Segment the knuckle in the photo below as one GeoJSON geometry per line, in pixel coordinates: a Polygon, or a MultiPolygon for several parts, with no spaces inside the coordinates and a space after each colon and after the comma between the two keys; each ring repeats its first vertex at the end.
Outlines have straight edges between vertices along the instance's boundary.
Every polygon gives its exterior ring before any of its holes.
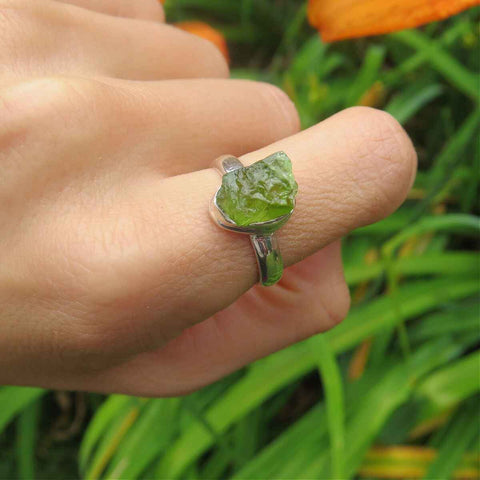
{"type": "Polygon", "coordinates": [[[59,77],[41,77],[11,85],[0,91],[0,102],[4,115],[0,114],[0,144],[2,139],[11,137],[13,132],[16,139],[25,140],[30,134],[34,135],[43,134],[46,125],[53,129],[57,126],[63,128],[77,123],[83,132],[90,123],[84,119],[93,114],[108,114],[109,97],[106,93],[107,88],[101,88],[99,83],[92,80],[57,76],[59,77]]]}
{"type": "Polygon", "coordinates": [[[25,144],[28,137],[32,130],[38,127],[45,116],[47,107],[50,103],[47,93],[43,88],[39,87],[44,83],[39,80],[32,80],[30,81],[17,83],[4,88],[0,92],[0,146],[3,153],[9,152],[10,147],[16,147],[19,142],[25,144]]]}
{"type": "Polygon", "coordinates": [[[78,89],[73,86],[73,80],[58,77],[43,77],[15,84],[5,89],[2,93],[2,102],[11,117],[16,117],[20,116],[29,120],[33,126],[36,120],[44,119],[45,116],[49,117],[55,114],[61,113],[66,108],[71,108],[78,95],[78,89]]]}

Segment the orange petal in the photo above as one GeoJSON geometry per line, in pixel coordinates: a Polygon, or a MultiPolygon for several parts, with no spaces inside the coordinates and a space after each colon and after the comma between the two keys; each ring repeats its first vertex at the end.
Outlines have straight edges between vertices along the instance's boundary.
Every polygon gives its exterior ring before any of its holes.
{"type": "Polygon", "coordinates": [[[186,21],[184,22],[180,22],[175,24],[175,26],[192,34],[196,35],[213,43],[221,52],[228,61],[229,59],[229,55],[227,45],[225,39],[221,33],[207,24],[203,22],[197,21],[186,21]]]}
{"type": "Polygon", "coordinates": [[[480,0],[309,0],[308,9],[308,16],[310,24],[319,30],[324,41],[333,41],[379,34],[415,27],[433,21],[443,19],[475,5],[480,5],[480,0]]]}

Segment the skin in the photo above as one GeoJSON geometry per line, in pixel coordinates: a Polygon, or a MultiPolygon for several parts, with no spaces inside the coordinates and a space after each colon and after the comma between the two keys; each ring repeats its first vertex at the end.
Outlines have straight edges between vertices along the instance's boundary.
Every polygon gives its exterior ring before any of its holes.
{"type": "Polygon", "coordinates": [[[207,42],[166,25],[161,5],[155,0],[76,0],[61,2],[43,0],[0,0],[0,383],[155,396],[177,395],[197,389],[252,361],[338,324],[349,310],[349,294],[343,277],[339,239],[351,230],[386,217],[402,203],[414,180],[417,157],[408,136],[389,114],[369,108],[350,108],[299,134],[298,114],[287,96],[272,85],[228,79],[228,67],[219,52],[207,42]],[[248,164],[282,149],[290,156],[299,188],[294,216],[278,234],[287,268],[280,283],[270,288],[256,286],[256,263],[248,237],[220,230],[209,218],[208,203],[222,180],[211,160],[229,152],[248,164]]]}

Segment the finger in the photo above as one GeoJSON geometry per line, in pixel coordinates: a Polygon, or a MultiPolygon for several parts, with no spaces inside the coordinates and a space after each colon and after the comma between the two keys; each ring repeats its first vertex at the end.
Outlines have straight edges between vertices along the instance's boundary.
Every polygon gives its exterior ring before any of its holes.
{"type": "MultiPolygon", "coordinates": [[[[271,84],[241,80],[196,79],[190,80],[163,82],[114,82],[120,93],[110,104],[110,114],[107,121],[97,122],[96,135],[100,138],[109,132],[122,132],[128,122],[130,156],[122,141],[123,157],[131,164],[133,158],[138,157],[137,150],[141,149],[143,166],[147,163],[156,171],[165,176],[171,176],[211,167],[212,160],[226,152],[239,155],[259,148],[298,132],[300,124],[295,105],[284,92],[271,84]],[[130,100],[131,111],[125,111],[125,94],[130,100]]],[[[111,143],[105,145],[107,155],[118,142],[115,138],[111,143]]]]}
{"type": "MultiPolygon", "coordinates": [[[[280,243],[286,265],[295,263],[356,228],[379,220],[394,211],[403,201],[413,181],[416,163],[416,156],[410,140],[397,122],[388,114],[368,108],[353,108],[340,113],[312,128],[243,157],[248,164],[278,150],[283,150],[290,156],[299,188],[296,210],[291,219],[278,233],[280,243]]],[[[161,311],[162,333],[170,332],[173,337],[183,329],[216,313],[229,305],[257,281],[256,261],[247,236],[224,231],[214,224],[209,216],[208,206],[220,182],[220,175],[212,169],[165,179],[160,183],[154,179],[145,178],[139,183],[136,204],[146,206],[141,215],[150,219],[143,229],[137,230],[137,235],[145,241],[141,255],[146,255],[144,263],[148,262],[148,277],[156,276],[163,282],[161,295],[155,288],[156,298],[152,299],[161,311]],[[162,249],[157,247],[159,237],[162,242],[162,249]],[[176,319],[172,325],[168,319],[176,319]]],[[[154,328],[151,324],[147,327],[151,340],[154,328]]]]}
{"type": "Polygon", "coordinates": [[[109,15],[161,22],[165,22],[165,17],[163,8],[159,0],[59,0],[65,3],[70,4],[109,15]]]}
{"type": "MultiPolygon", "coordinates": [[[[154,178],[158,188],[162,173],[156,164],[161,158],[181,162],[183,153],[190,158],[201,157],[204,166],[223,151],[254,149],[295,132],[298,126],[295,110],[286,96],[271,85],[240,81],[193,80],[172,88],[178,82],[160,82],[149,87],[170,86],[157,97],[151,98],[146,91],[134,93],[116,90],[110,83],[99,90],[89,90],[92,84],[51,78],[31,80],[0,92],[5,110],[11,112],[8,123],[0,134],[11,150],[34,148],[34,161],[22,162],[9,172],[9,181],[16,188],[7,190],[11,215],[2,219],[14,240],[5,251],[17,251],[2,262],[2,270],[15,278],[29,278],[30,287],[40,299],[45,271],[49,279],[44,296],[49,297],[51,283],[66,293],[59,295],[62,306],[51,303],[49,315],[41,314],[46,321],[39,325],[40,333],[35,335],[36,352],[50,349],[52,338],[47,325],[55,325],[64,306],[71,301],[75,321],[59,329],[55,342],[67,351],[84,352],[72,362],[81,366],[110,364],[112,357],[122,360],[131,354],[158,346],[163,340],[158,302],[144,304],[157,288],[179,273],[175,268],[163,278],[157,267],[150,269],[153,260],[142,255],[153,245],[161,249],[163,232],[171,228],[167,219],[151,218],[150,203],[158,200],[157,195],[146,204],[138,203],[138,187],[144,178],[154,178]],[[151,222],[149,236],[142,239],[141,227],[151,222]],[[77,319],[77,302],[86,306],[81,320],[77,319]],[[182,91],[186,100],[178,111],[176,103],[182,91]],[[115,332],[118,338],[104,341],[115,332]],[[40,203],[37,197],[48,191],[40,203]],[[113,271],[118,273],[109,285],[113,271]],[[208,110],[210,102],[214,107],[212,113],[208,110]],[[190,148],[182,150],[189,140],[190,148]],[[213,133],[211,125],[219,125],[213,133]],[[29,256],[20,252],[36,252],[29,256]]],[[[36,360],[34,376],[39,380],[39,371],[52,372],[36,360]]],[[[24,356],[23,362],[32,364],[32,357],[24,356]]],[[[46,355],[46,362],[52,364],[51,356],[46,355]]],[[[73,363],[63,362],[68,369],[73,363]]]]}
{"type": "Polygon", "coordinates": [[[234,304],[213,317],[188,329],[161,350],[142,354],[127,363],[96,374],[89,378],[83,389],[110,392],[119,392],[150,396],[163,396],[184,394],[213,382],[247,364],[293,343],[333,327],[346,316],[349,306],[349,293],[344,279],[341,259],[340,242],[336,241],[302,262],[288,268],[280,284],[268,289],[257,287],[249,291],[234,304]]]}
{"type": "MultiPolygon", "coordinates": [[[[32,141],[42,141],[45,137],[44,125],[48,123],[56,139],[48,153],[48,160],[38,168],[48,168],[57,175],[68,157],[70,166],[66,174],[79,178],[75,166],[84,169],[88,164],[93,170],[101,167],[134,171],[149,170],[155,178],[195,171],[210,166],[213,159],[227,151],[238,156],[298,132],[299,120],[294,106],[286,94],[270,84],[239,80],[198,79],[192,80],[154,82],[94,81],[78,79],[51,78],[31,81],[0,91],[4,103],[10,110],[19,112],[17,125],[24,125],[24,111],[30,111],[33,119],[29,124],[29,135],[32,141]],[[69,122],[63,120],[68,116],[69,122]]],[[[25,175],[32,174],[30,168],[25,175]]]]}
{"type": "Polygon", "coordinates": [[[21,2],[6,10],[6,21],[9,28],[2,31],[2,40],[10,45],[5,52],[0,51],[0,64],[5,64],[5,72],[2,76],[19,77],[59,75],[103,76],[136,80],[152,80],[174,78],[228,78],[228,66],[222,54],[211,42],[168,25],[140,20],[110,16],[63,3],[46,0],[25,5],[21,2]]]}

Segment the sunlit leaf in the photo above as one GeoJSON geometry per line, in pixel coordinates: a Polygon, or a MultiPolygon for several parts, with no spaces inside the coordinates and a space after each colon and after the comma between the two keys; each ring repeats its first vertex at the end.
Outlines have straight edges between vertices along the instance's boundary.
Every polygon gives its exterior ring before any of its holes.
{"type": "Polygon", "coordinates": [[[0,433],[10,421],[11,421],[25,408],[37,399],[47,393],[47,391],[39,388],[4,386],[6,387],[0,387],[0,433]]]}
{"type": "MultiPolygon", "coordinates": [[[[406,478],[417,479],[423,478],[427,472],[428,468],[438,455],[437,450],[428,447],[418,446],[405,446],[374,447],[368,452],[363,463],[358,472],[361,478],[380,479],[395,479],[402,480],[406,478]]],[[[454,473],[453,478],[468,480],[477,480],[480,474],[480,464],[478,456],[473,454],[466,454],[461,459],[459,464],[454,473]]],[[[440,478],[448,478],[443,476],[428,476],[427,479],[440,478]]]]}

